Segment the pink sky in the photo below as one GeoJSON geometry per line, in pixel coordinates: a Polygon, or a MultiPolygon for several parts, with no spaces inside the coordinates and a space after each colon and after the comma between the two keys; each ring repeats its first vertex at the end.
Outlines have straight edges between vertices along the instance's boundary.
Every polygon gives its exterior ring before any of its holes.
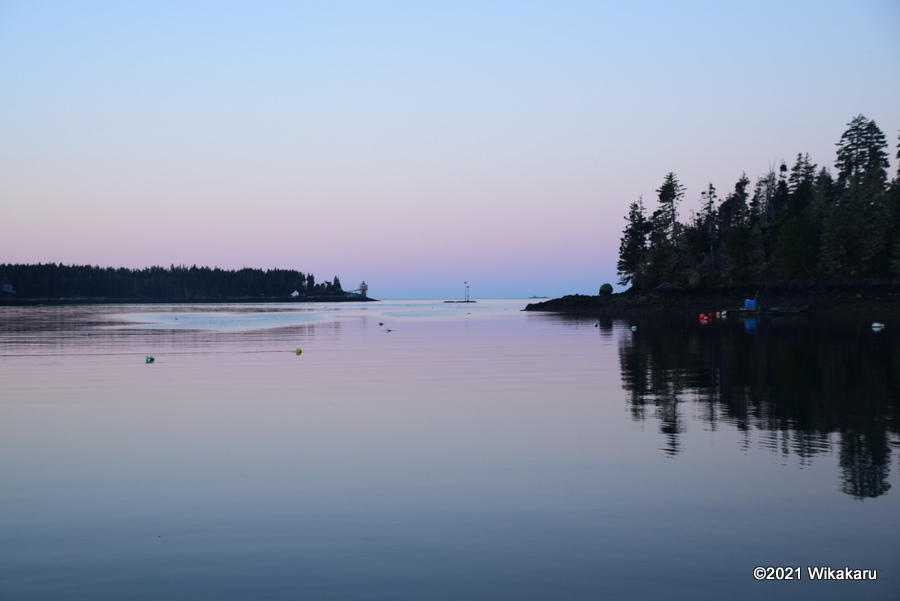
{"type": "Polygon", "coordinates": [[[467,280],[475,297],[593,294],[604,281],[614,283],[618,245],[628,204],[641,196],[652,211],[655,190],[671,170],[688,189],[680,215],[686,220],[710,180],[723,198],[745,170],[752,180],[803,151],[819,166],[833,166],[835,146],[850,119],[861,113],[877,122],[895,148],[900,122],[900,8],[892,2],[766,3],[736,9],[713,3],[560,4],[478,3],[396,4],[271,2],[226,8],[217,3],[6,3],[0,9],[0,205],[2,212],[0,263],[54,262],[137,267],[172,264],[293,268],[354,287],[365,278],[375,298],[436,298],[458,296],[467,280]]]}

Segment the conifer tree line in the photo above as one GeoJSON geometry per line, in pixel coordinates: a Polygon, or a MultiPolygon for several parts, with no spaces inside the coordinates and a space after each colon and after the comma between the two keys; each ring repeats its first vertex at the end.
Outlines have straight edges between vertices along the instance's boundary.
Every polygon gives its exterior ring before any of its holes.
{"type": "Polygon", "coordinates": [[[900,277],[900,169],[892,181],[889,176],[889,145],[875,122],[861,115],[853,118],[837,145],[836,176],[826,167],[819,168],[807,154],[799,154],[791,167],[784,163],[752,182],[744,173],[722,200],[711,182],[700,194],[701,208],[686,222],[678,221],[678,208],[686,192],[674,173],[668,173],[657,191],[657,204],[650,215],[641,198],[631,203],[621,241],[617,267],[620,285],[630,285],[638,291],[666,285],[693,287],[736,286],[759,284],[817,283],[864,279],[888,279],[900,277]]]}
{"type": "Polygon", "coordinates": [[[53,264],[0,264],[0,276],[14,288],[16,297],[41,298],[181,299],[245,298],[260,297],[289,297],[294,290],[305,296],[324,296],[344,293],[337,275],[334,280],[317,283],[312,273],[305,274],[294,270],[245,268],[236,270],[191,266],[150,267],[136,270],[122,268],[53,264]]]}

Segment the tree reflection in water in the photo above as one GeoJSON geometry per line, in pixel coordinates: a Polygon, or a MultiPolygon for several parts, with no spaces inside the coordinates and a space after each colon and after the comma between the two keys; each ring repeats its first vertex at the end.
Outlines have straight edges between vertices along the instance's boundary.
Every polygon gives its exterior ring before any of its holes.
{"type": "Polygon", "coordinates": [[[684,412],[690,407],[693,419],[704,421],[713,430],[724,423],[748,433],[754,429],[764,433],[762,444],[785,457],[795,454],[803,464],[838,445],[843,492],[859,499],[879,496],[888,490],[892,446],[900,447],[900,344],[897,336],[887,331],[875,333],[865,326],[818,322],[813,319],[776,317],[749,324],[736,317],[704,325],[682,317],[662,316],[628,321],[639,328],[622,336],[619,345],[620,367],[630,412],[635,420],[657,419],[667,442],[663,450],[673,457],[680,452],[680,435],[688,430],[684,412]]]}

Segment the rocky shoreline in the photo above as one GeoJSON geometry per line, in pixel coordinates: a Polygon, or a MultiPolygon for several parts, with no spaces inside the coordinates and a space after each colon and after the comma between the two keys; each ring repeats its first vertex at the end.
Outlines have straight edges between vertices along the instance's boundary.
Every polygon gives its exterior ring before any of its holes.
{"type": "Polygon", "coordinates": [[[900,282],[857,283],[809,286],[783,286],[731,288],[692,289],[666,287],[643,291],[630,289],[623,293],[592,296],[588,295],[571,295],[527,305],[524,310],[586,315],[611,316],[653,312],[683,313],[690,315],[722,311],[734,311],[744,306],[746,299],[754,299],[760,309],[789,308],[801,310],[806,315],[884,322],[900,322],[900,282]]]}

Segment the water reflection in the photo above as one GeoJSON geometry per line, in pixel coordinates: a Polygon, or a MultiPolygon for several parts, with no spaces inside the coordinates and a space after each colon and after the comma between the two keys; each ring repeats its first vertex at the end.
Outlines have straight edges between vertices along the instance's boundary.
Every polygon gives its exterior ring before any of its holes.
{"type": "MultiPolygon", "coordinates": [[[[237,598],[250,589],[267,599],[447,599],[756,598],[760,593],[747,585],[752,567],[771,560],[790,565],[847,565],[880,570],[874,596],[896,598],[890,567],[898,565],[896,489],[885,495],[897,424],[894,340],[852,331],[829,352],[830,334],[759,321],[754,335],[737,322],[701,327],[692,323],[566,318],[519,312],[514,303],[478,303],[476,307],[400,301],[361,307],[322,308],[321,319],[287,326],[279,313],[247,330],[233,330],[234,314],[269,310],[250,307],[56,307],[0,310],[0,538],[0,598],[71,598],[73,589],[89,599],[237,598]],[[160,312],[164,320],[212,313],[222,313],[196,329],[135,328],[122,314],[160,312]],[[798,456],[815,469],[772,469],[771,461],[794,464],[798,456]],[[856,497],[882,496],[858,504],[839,492],[839,482],[856,497]]],[[[844,599],[845,589],[800,582],[765,590],[768,599],[844,599]]]]}
{"type": "Polygon", "coordinates": [[[748,434],[755,430],[763,433],[759,443],[784,457],[795,455],[804,466],[816,456],[838,450],[841,473],[841,491],[858,499],[876,497],[888,491],[892,450],[900,441],[900,385],[900,356],[897,337],[859,327],[845,327],[802,319],[776,318],[754,322],[750,328],[740,319],[703,325],[685,318],[644,319],[634,332],[621,336],[618,350],[623,383],[631,416],[639,422],[655,418],[666,441],[663,451],[673,457],[681,453],[682,437],[696,420],[713,430],[725,423],[748,434]]]}
{"type": "Polygon", "coordinates": [[[104,355],[109,354],[181,353],[223,348],[236,343],[245,352],[256,352],[282,342],[284,351],[290,350],[316,336],[338,339],[343,326],[363,323],[367,320],[364,312],[339,320],[331,318],[336,311],[289,306],[243,305],[112,305],[5,307],[0,316],[0,356],[104,355]]]}

